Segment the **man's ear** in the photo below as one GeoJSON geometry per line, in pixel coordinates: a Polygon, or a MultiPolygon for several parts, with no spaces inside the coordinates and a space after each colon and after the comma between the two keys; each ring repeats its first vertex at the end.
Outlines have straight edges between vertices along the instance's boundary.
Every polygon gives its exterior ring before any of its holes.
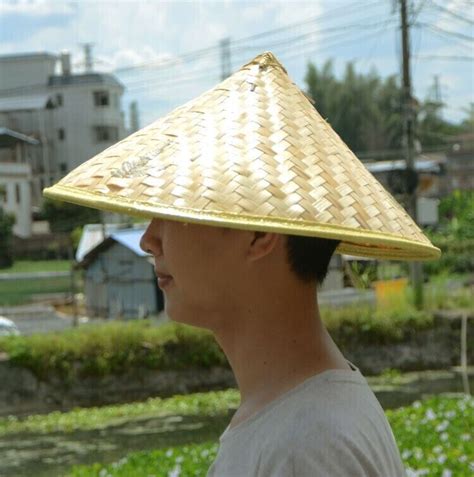
{"type": "Polygon", "coordinates": [[[253,260],[261,258],[267,255],[273,251],[278,243],[280,238],[279,234],[267,232],[253,232],[252,240],[249,246],[248,253],[249,258],[253,260]]]}

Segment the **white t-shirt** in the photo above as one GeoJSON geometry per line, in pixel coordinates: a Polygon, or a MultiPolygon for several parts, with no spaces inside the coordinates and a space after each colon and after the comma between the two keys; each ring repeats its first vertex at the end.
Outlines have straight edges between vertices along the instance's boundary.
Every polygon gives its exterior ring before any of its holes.
{"type": "Polygon", "coordinates": [[[406,476],[392,432],[382,408],[359,370],[351,365],[354,370],[329,370],[311,377],[269,403],[261,410],[231,429],[227,428],[220,438],[220,445],[217,457],[206,477],[399,477],[406,476]]]}

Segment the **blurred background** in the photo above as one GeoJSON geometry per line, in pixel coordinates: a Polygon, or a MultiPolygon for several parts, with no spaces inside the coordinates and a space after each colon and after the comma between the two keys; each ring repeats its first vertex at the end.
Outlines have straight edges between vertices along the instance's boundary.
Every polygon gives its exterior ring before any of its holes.
{"type": "Polygon", "coordinates": [[[331,262],[329,275],[318,295],[324,321],[346,357],[360,368],[387,412],[409,476],[471,476],[474,472],[473,435],[474,281],[474,3],[469,0],[442,0],[182,1],[104,1],[0,0],[0,383],[0,476],[204,476],[216,453],[218,440],[239,403],[239,394],[227,361],[210,333],[170,322],[163,310],[164,298],[156,283],[151,259],[138,248],[146,223],[127,217],[42,199],[40,192],[89,158],[212,87],[263,51],[273,51],[296,84],[313,100],[316,107],[374,176],[398,199],[443,254],[439,261],[411,264],[368,260],[337,254],[331,262]]]}

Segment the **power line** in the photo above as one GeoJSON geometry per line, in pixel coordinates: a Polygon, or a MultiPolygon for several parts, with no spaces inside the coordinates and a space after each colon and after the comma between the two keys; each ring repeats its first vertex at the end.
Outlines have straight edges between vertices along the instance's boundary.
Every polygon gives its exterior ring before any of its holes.
{"type": "MultiPolygon", "coordinates": [[[[260,45],[246,45],[238,47],[235,47],[235,40],[230,46],[230,52],[235,63],[240,63],[248,60],[247,52],[256,50],[259,52],[277,47],[282,45],[287,46],[311,37],[317,34],[337,32],[341,31],[345,36],[346,29],[361,28],[365,28],[363,29],[378,27],[380,22],[374,24],[366,23],[377,18],[375,15],[361,19],[360,23],[351,23],[336,27],[332,27],[321,29],[312,30],[309,32],[293,37],[277,41],[273,43],[260,45]],[[245,59],[240,60],[245,53],[245,59]]],[[[127,82],[127,85],[138,84],[145,82],[147,78],[140,78],[139,80],[127,82]]],[[[164,69],[160,72],[167,74],[168,72],[164,69]]],[[[152,79],[158,79],[155,74],[152,79]]],[[[389,22],[393,21],[391,18],[389,22]]]]}
{"type": "Polygon", "coordinates": [[[443,33],[450,36],[465,40],[472,42],[474,41],[474,37],[462,34],[462,33],[450,31],[445,29],[429,23],[420,22],[416,25],[425,26],[429,28],[429,29],[443,33]]]}
{"type": "MultiPolygon", "coordinates": [[[[453,41],[453,37],[448,34],[444,33],[440,30],[436,30],[429,27],[426,31],[430,33],[434,34],[441,38],[446,39],[444,40],[448,39],[452,42],[453,41]]],[[[466,44],[458,40],[456,43],[457,46],[469,49],[469,51],[472,51],[472,46],[466,44]]],[[[466,40],[461,40],[464,41],[466,40]]]]}
{"type": "MultiPolygon", "coordinates": [[[[194,62],[207,56],[215,56],[220,53],[220,49],[219,45],[212,46],[193,51],[180,55],[174,59],[162,60],[155,62],[149,62],[139,65],[117,68],[110,72],[117,74],[139,71],[145,69],[149,70],[154,69],[169,69],[174,66],[178,66],[187,63],[194,62]]],[[[273,35],[309,24],[313,23],[316,21],[321,20],[327,16],[339,19],[342,17],[352,14],[352,10],[361,8],[359,2],[355,2],[325,12],[302,22],[295,23],[275,29],[270,30],[232,41],[236,45],[260,38],[273,35]],[[339,15],[335,14],[343,10],[339,15]]],[[[41,91],[46,89],[47,85],[43,84],[35,84],[22,87],[4,89],[0,91],[0,96],[7,96],[14,95],[19,93],[41,91]]],[[[379,4],[378,0],[374,0],[366,6],[369,7],[379,4]]]]}
{"type": "Polygon", "coordinates": [[[417,59],[422,60],[435,60],[456,61],[474,61],[474,56],[462,56],[456,55],[458,56],[442,55],[419,55],[418,54],[417,59]]]}
{"type": "MultiPolygon", "coordinates": [[[[362,35],[356,38],[347,38],[347,35],[343,32],[337,36],[344,38],[335,42],[326,43],[314,48],[313,42],[308,42],[305,44],[299,46],[297,53],[291,54],[294,50],[294,45],[288,45],[277,52],[278,56],[286,63],[291,59],[314,53],[319,53],[324,50],[336,48],[350,43],[350,44],[377,36],[382,32],[387,31],[385,24],[382,24],[377,31],[362,35]]],[[[168,86],[168,89],[173,89],[180,86],[186,86],[196,81],[199,77],[189,77],[182,81],[176,80],[172,80],[165,82],[156,79],[146,84],[128,88],[128,91],[134,91],[146,89],[155,84],[162,86],[168,86]]],[[[212,79],[216,79],[220,73],[216,72],[212,79]]],[[[211,79],[211,77],[206,75],[201,79],[211,79]]]]}
{"type": "MultiPolygon", "coordinates": [[[[349,41],[355,41],[351,38],[347,39],[347,29],[353,27],[361,27],[360,24],[345,25],[337,28],[321,30],[332,34],[322,41],[330,41],[326,44],[322,43],[321,48],[333,47],[332,41],[342,38],[345,40],[343,44],[349,41]]],[[[141,78],[139,80],[127,82],[127,89],[130,91],[143,87],[147,87],[151,84],[157,84],[164,85],[168,83],[175,84],[176,78],[164,78],[155,76],[150,79],[141,78]]],[[[268,48],[272,48],[278,46],[276,43],[271,45],[262,45],[243,47],[231,50],[233,59],[237,54],[240,64],[243,53],[247,53],[244,61],[248,61],[249,52],[254,50],[261,51],[268,48]]],[[[279,56],[284,52],[289,49],[293,50],[299,41],[307,38],[311,39],[311,36],[316,32],[311,32],[311,34],[306,34],[291,38],[279,43],[285,43],[276,51],[279,56]]],[[[384,28],[395,20],[389,19],[384,22],[379,22],[375,24],[364,25],[364,29],[380,28],[384,28]]],[[[191,82],[196,80],[209,78],[208,74],[203,76],[198,74],[184,77],[191,82]]],[[[309,46],[313,46],[314,42],[310,40],[298,44],[298,54],[301,54],[301,49],[309,46]]],[[[207,73],[210,71],[207,68],[207,73]]],[[[218,66],[216,63],[216,70],[218,66]]]]}
{"type": "Polygon", "coordinates": [[[474,21],[468,18],[462,16],[443,6],[438,4],[432,0],[430,2],[431,6],[438,10],[439,11],[443,12],[460,21],[466,22],[469,26],[474,26],[474,21]]]}
{"type": "MultiPolygon", "coordinates": [[[[313,23],[324,18],[324,17],[334,15],[343,9],[343,17],[351,14],[354,8],[360,9],[360,2],[354,2],[354,3],[333,9],[311,18],[304,21],[295,23],[238,39],[232,41],[232,45],[238,45],[242,43],[252,41],[261,38],[297,28],[309,24],[313,23]]],[[[168,67],[181,64],[185,61],[193,61],[202,57],[210,53],[220,53],[219,46],[212,46],[203,49],[197,50],[181,55],[175,59],[169,60],[163,60],[157,63],[144,63],[144,64],[118,68],[112,71],[115,73],[120,73],[126,71],[131,71],[146,68],[144,69],[168,67]]],[[[374,0],[368,6],[377,5],[378,1],[374,0]]],[[[341,15],[336,17],[340,19],[341,15]]]]}
{"type": "MultiPolygon", "coordinates": [[[[312,37],[315,35],[327,32],[338,32],[342,31],[345,32],[349,29],[368,29],[381,26],[380,20],[375,23],[370,24],[365,22],[372,18],[378,18],[376,17],[369,17],[368,19],[364,19],[364,23],[357,23],[349,24],[337,27],[331,27],[324,29],[317,29],[300,35],[289,39],[284,39],[272,44],[266,45],[253,45],[250,47],[244,47],[240,49],[241,51],[245,51],[249,49],[258,49],[261,51],[267,48],[272,48],[276,47],[290,43],[297,42],[303,39],[312,37]]],[[[392,24],[395,20],[389,18],[388,22],[392,24]]],[[[239,49],[235,50],[239,51],[239,49]]]]}

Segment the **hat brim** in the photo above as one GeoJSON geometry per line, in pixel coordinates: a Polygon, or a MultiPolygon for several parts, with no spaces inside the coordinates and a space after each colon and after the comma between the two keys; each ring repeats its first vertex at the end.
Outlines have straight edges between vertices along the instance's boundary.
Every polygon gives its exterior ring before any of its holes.
{"type": "Polygon", "coordinates": [[[355,256],[392,260],[411,260],[422,261],[438,259],[441,254],[440,249],[430,244],[421,243],[413,240],[403,238],[394,234],[362,229],[355,230],[348,227],[324,223],[318,223],[297,219],[286,219],[275,217],[237,214],[171,206],[147,201],[131,200],[124,197],[107,195],[92,191],[57,184],[44,190],[43,195],[48,198],[72,203],[105,211],[120,213],[131,216],[147,219],[159,218],[178,221],[245,230],[267,231],[281,234],[311,236],[337,240],[341,241],[335,252],[355,256]]]}

